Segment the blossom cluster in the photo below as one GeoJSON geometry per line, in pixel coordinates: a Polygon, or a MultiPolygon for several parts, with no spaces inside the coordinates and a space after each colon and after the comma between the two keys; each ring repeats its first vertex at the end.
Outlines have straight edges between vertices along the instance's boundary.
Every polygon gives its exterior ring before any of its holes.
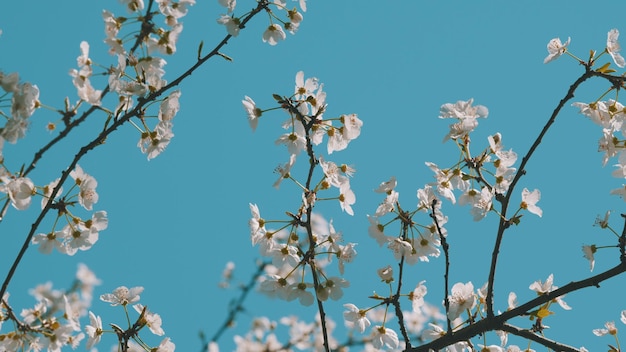
{"type": "MultiPolygon", "coordinates": [[[[399,194],[395,189],[398,182],[394,176],[379,185],[375,192],[386,195],[384,199],[377,208],[373,215],[368,215],[370,226],[368,230],[370,236],[375,239],[380,246],[386,245],[398,260],[402,258],[408,264],[414,264],[420,261],[428,261],[430,257],[439,257],[442,237],[447,237],[447,231],[444,226],[449,219],[441,211],[443,198],[454,204],[457,200],[454,190],[458,190],[462,192],[458,200],[459,205],[471,205],[470,211],[476,221],[483,219],[493,208],[493,202],[496,197],[504,195],[508,190],[517,170],[513,166],[517,159],[516,153],[503,147],[501,134],[497,133],[488,137],[489,146],[477,156],[470,154],[470,134],[476,127],[478,118],[487,116],[488,110],[483,106],[473,106],[473,99],[446,104],[441,107],[440,118],[453,118],[458,120],[450,126],[450,131],[443,141],[451,139],[459,146],[461,161],[449,168],[441,168],[433,162],[425,162],[433,172],[436,180],[417,190],[417,207],[413,210],[402,208],[399,199],[399,194]],[[420,212],[433,214],[428,222],[421,223],[413,218],[420,212]],[[399,233],[393,236],[385,234],[393,223],[401,223],[399,233]],[[389,214],[394,218],[386,222],[381,219],[389,214]]],[[[542,216],[542,210],[536,204],[540,198],[539,190],[530,191],[524,188],[521,193],[521,200],[518,211],[525,210],[538,216],[542,216]]],[[[507,220],[519,221],[517,213],[507,220]]]]}
{"type": "MultiPolygon", "coordinates": [[[[442,198],[456,204],[455,190],[463,191],[457,202],[462,205],[470,204],[474,220],[480,220],[493,210],[492,200],[507,193],[516,170],[513,166],[518,157],[515,152],[503,148],[501,133],[488,137],[489,146],[477,156],[470,154],[470,133],[477,127],[479,118],[485,118],[488,114],[487,107],[475,106],[471,100],[442,105],[439,118],[457,120],[450,127],[450,132],[444,137],[444,141],[453,140],[459,147],[462,162],[445,169],[431,162],[425,164],[435,173],[435,180],[417,191],[417,206],[412,210],[403,207],[399,200],[399,194],[396,190],[398,181],[394,176],[379,185],[374,191],[383,194],[384,198],[373,215],[367,215],[370,223],[368,234],[381,246],[386,246],[399,263],[411,265],[441,256],[441,244],[448,235],[445,225],[449,218],[442,213],[442,198]],[[419,213],[427,213],[430,218],[426,221],[416,220],[419,213]],[[387,235],[395,230],[395,235],[387,235]],[[397,230],[392,226],[397,223],[397,230]]],[[[462,322],[458,320],[461,314],[477,307],[477,301],[485,302],[487,293],[487,283],[475,293],[472,282],[454,284],[447,299],[447,319],[454,322],[453,326],[462,327],[462,322]]],[[[374,348],[394,349],[401,345],[395,331],[386,326],[383,319],[383,324],[372,328],[372,342],[374,348]]],[[[347,323],[361,332],[371,325],[366,313],[378,305],[365,309],[359,309],[353,304],[346,304],[347,311],[343,314],[347,323]]],[[[543,211],[536,205],[540,197],[539,191],[523,189],[518,211],[508,220],[519,221],[518,212],[526,210],[541,217],[543,211]]],[[[420,312],[427,289],[421,281],[415,289],[407,295],[412,302],[414,312],[420,312]]],[[[430,328],[415,333],[425,339],[435,339],[446,333],[434,323],[430,328]]],[[[401,281],[401,277],[395,278],[391,265],[379,270],[378,274],[382,281],[390,285],[396,280],[401,281]]],[[[395,298],[391,296],[386,298],[386,309],[395,298]]],[[[469,346],[459,345],[460,351],[469,346]]],[[[479,304],[480,310],[484,310],[484,304],[479,304]]],[[[369,298],[384,299],[376,295],[369,298]]]]}
{"type": "MultiPolygon", "coordinates": [[[[237,347],[237,351],[278,351],[288,349],[288,347],[294,347],[300,350],[312,350],[316,351],[323,350],[324,341],[322,337],[319,315],[315,317],[315,321],[310,323],[302,320],[294,315],[283,317],[277,322],[265,317],[258,317],[253,320],[249,331],[244,335],[235,335],[234,340],[237,347]],[[278,336],[279,330],[287,329],[288,341],[281,343],[278,336]]],[[[330,318],[326,317],[326,324],[329,346],[334,350],[338,348],[338,342],[332,335],[336,327],[336,323],[330,318]]]]}
{"type": "Polygon", "coordinates": [[[404,210],[399,203],[399,193],[395,189],[397,182],[396,177],[391,177],[389,181],[382,182],[375,192],[385,194],[385,198],[373,215],[368,215],[369,223],[368,234],[381,246],[386,245],[392,252],[395,259],[399,260],[403,258],[406,263],[411,265],[421,261],[429,261],[429,257],[436,257],[440,255],[441,236],[446,236],[447,232],[444,226],[448,219],[441,211],[441,203],[438,199],[433,188],[429,185],[417,191],[418,203],[417,209],[412,211],[404,210]],[[426,224],[421,224],[413,219],[418,212],[430,212],[434,200],[435,202],[435,218],[426,224]],[[395,236],[386,235],[384,231],[397,222],[401,223],[400,227],[401,231],[395,236]],[[395,217],[389,221],[383,222],[381,218],[391,213],[395,217]]]}
{"type": "MultiPolygon", "coordinates": [[[[461,162],[447,168],[441,168],[430,161],[425,164],[434,172],[436,181],[429,185],[436,188],[437,194],[453,203],[456,203],[455,189],[463,192],[459,199],[459,205],[471,205],[471,213],[475,221],[483,219],[493,208],[494,199],[507,193],[512,182],[516,175],[516,170],[513,166],[517,160],[517,154],[512,150],[506,150],[502,143],[502,135],[497,133],[488,137],[489,146],[477,155],[472,155],[470,146],[471,142],[470,133],[478,126],[478,118],[485,118],[488,114],[488,109],[482,105],[474,106],[473,99],[466,101],[459,101],[442,105],[439,117],[443,119],[453,118],[458,121],[450,125],[450,132],[445,136],[444,141],[451,139],[457,144],[461,153],[460,158],[461,162]]],[[[542,216],[542,211],[536,204],[540,198],[540,191],[523,189],[518,211],[524,209],[538,216],[542,216]]],[[[507,220],[515,222],[519,220],[517,213],[507,220]]]]}
{"type": "MultiPolygon", "coordinates": [[[[476,290],[471,282],[464,283],[460,282],[452,286],[451,293],[448,297],[449,310],[447,316],[456,328],[454,329],[459,329],[463,324],[477,316],[484,316],[487,292],[487,282],[481,287],[476,290]],[[469,320],[464,321],[459,318],[463,314],[467,314],[469,320]]],[[[544,318],[555,313],[549,310],[552,303],[557,302],[564,310],[570,310],[571,308],[560,296],[546,303],[537,310],[530,312],[530,319],[535,321],[534,329],[540,331],[546,327],[542,322],[544,318]]],[[[508,339],[508,333],[501,331],[496,331],[496,335],[499,336],[500,344],[495,344],[483,347],[483,350],[494,351],[522,351],[517,345],[510,345],[508,339]]],[[[551,273],[545,282],[539,280],[532,283],[528,288],[538,295],[545,295],[559,288],[553,284],[554,277],[551,273]]],[[[423,332],[426,339],[435,339],[443,336],[448,332],[441,327],[431,323],[428,329],[423,332]]],[[[506,311],[513,309],[518,305],[517,296],[514,292],[509,292],[506,311]]],[[[448,347],[460,351],[469,349],[470,345],[465,340],[448,347]]],[[[530,348],[523,351],[533,351],[530,348]]]]}
{"type": "Polygon", "coordinates": [[[37,301],[32,307],[23,309],[18,318],[9,307],[9,293],[5,294],[0,305],[0,329],[8,320],[13,322],[16,329],[0,333],[0,351],[60,351],[68,345],[74,350],[86,339],[86,349],[90,350],[100,342],[104,333],[114,333],[120,336],[133,336],[137,341],[128,341],[132,351],[143,351],[174,352],[175,346],[168,337],[164,338],[157,347],[152,348],[137,336],[142,328],[147,327],[154,335],[163,336],[162,320],[159,315],[150,311],[144,306],[138,303],[143,287],[134,287],[129,289],[123,286],[116,289],[111,293],[101,295],[100,299],[114,306],[122,306],[129,320],[127,306],[133,304],[132,308],[139,314],[136,322],[126,330],[112,323],[113,331],[104,329],[101,317],[88,310],[92,303],[94,287],[102,283],[85,264],[79,264],[75,282],[69,291],[54,289],[51,282],[37,286],[29,292],[37,301]],[[82,328],[80,319],[89,315],[89,323],[82,328]]]}
{"type": "MultiPolygon", "coordinates": [[[[598,125],[602,128],[602,135],[598,142],[598,150],[604,152],[603,159],[603,165],[606,165],[610,158],[617,157],[617,163],[613,165],[616,169],[611,173],[614,177],[626,179],[626,107],[616,100],[609,99],[608,101],[598,101],[590,103],[577,102],[572,105],[579,108],[581,113],[588,117],[591,121],[598,125]]],[[[618,195],[626,200],[626,184],[621,187],[610,191],[612,194],[618,195]]]]}
{"type": "MultiPolygon", "coordinates": [[[[109,53],[116,56],[117,65],[109,68],[103,73],[108,76],[108,90],[117,94],[117,105],[112,111],[105,109],[111,117],[116,119],[132,110],[136,100],[165,88],[167,82],[164,78],[166,61],[161,55],[173,55],[176,51],[176,44],[184,25],[178,20],[186,15],[189,7],[195,4],[195,0],[181,0],[176,2],[168,0],[157,0],[159,14],[165,17],[165,27],[157,26],[152,19],[156,13],[142,14],[145,5],[142,0],[128,0],[123,2],[129,12],[145,25],[141,28],[150,29],[142,33],[139,41],[128,42],[128,36],[121,32],[125,24],[133,22],[124,16],[117,16],[105,9],[102,14],[105,26],[105,42],[109,48],[109,53]],[[143,55],[137,56],[137,44],[142,48],[143,55]],[[131,50],[126,48],[132,44],[131,50]]],[[[139,124],[132,122],[141,134],[137,145],[149,160],[159,155],[166,147],[174,136],[172,131],[173,125],[172,121],[179,109],[180,91],[174,91],[161,101],[157,116],[158,121],[153,128],[147,125],[146,118],[150,116],[143,111],[134,114],[139,118],[139,124]]],[[[94,76],[94,62],[89,56],[89,43],[84,41],[80,44],[81,54],[77,59],[78,69],[69,70],[80,99],[77,104],[69,109],[75,111],[82,102],[101,107],[102,90],[94,89],[89,77],[94,76]]]]}
{"type": "Polygon", "coordinates": [[[135,323],[127,331],[112,323],[113,331],[104,329],[101,317],[88,310],[92,303],[94,287],[102,283],[88,267],[80,263],[76,276],[76,281],[69,292],[53,288],[50,282],[38,286],[29,292],[37,302],[32,308],[23,309],[18,318],[8,307],[9,294],[5,294],[0,305],[0,328],[6,320],[11,320],[16,326],[15,330],[0,334],[0,351],[60,351],[68,345],[74,350],[86,339],[86,349],[90,350],[100,342],[104,333],[116,333],[121,344],[124,339],[119,336],[131,336],[137,339],[137,343],[132,343],[137,351],[142,350],[164,352],[173,352],[176,346],[166,337],[157,347],[151,348],[137,336],[142,328],[147,327],[154,335],[163,336],[162,321],[159,315],[150,311],[144,306],[138,303],[143,287],[136,287],[129,289],[123,286],[116,289],[111,293],[101,295],[100,299],[114,306],[123,306],[128,319],[127,305],[134,303],[133,308],[139,315],[135,323]],[[80,319],[89,315],[89,325],[81,326],[80,319]]]}
{"type": "Polygon", "coordinates": [[[14,208],[20,210],[26,210],[31,204],[32,196],[36,194],[36,187],[31,179],[22,175],[22,173],[13,173],[6,168],[7,163],[3,152],[5,140],[13,145],[20,139],[24,138],[30,124],[30,118],[37,108],[41,107],[41,103],[39,100],[39,90],[37,86],[27,82],[20,83],[19,74],[15,72],[8,74],[0,71],[0,86],[5,93],[0,95],[0,106],[5,101],[10,101],[10,113],[0,110],[0,114],[6,121],[5,125],[0,128],[0,193],[6,194],[14,208]]]}
{"type": "Polygon", "coordinates": [[[40,233],[33,236],[32,243],[39,246],[39,251],[45,254],[50,254],[55,247],[61,254],[74,255],[79,250],[83,251],[88,250],[99,240],[99,232],[108,228],[108,219],[106,211],[97,211],[92,214],[90,219],[84,220],[70,209],[77,203],[87,210],[91,211],[94,204],[98,202],[99,196],[96,189],[97,185],[96,179],[84,171],[79,165],[69,173],[74,183],[68,192],[62,196],[63,189],[58,178],[43,188],[42,210],[50,202],[52,208],[57,209],[57,219],[52,230],[47,233],[40,233]],[[60,231],[55,228],[59,223],[59,219],[65,220],[66,224],[60,231]],[[55,199],[50,199],[55,188],[57,193],[55,199]],[[77,193],[72,192],[77,188],[77,193]]]}
{"type": "MultiPolygon", "coordinates": [[[[359,136],[362,123],[354,113],[334,118],[326,118],[326,94],[321,83],[315,78],[304,79],[304,72],[297,72],[295,92],[289,97],[274,96],[280,107],[290,116],[283,126],[288,132],[279,137],[276,144],[285,144],[290,155],[289,162],[278,167],[279,179],[275,184],[277,188],[283,180],[290,179],[301,189],[301,204],[296,212],[287,212],[288,220],[267,220],[263,218],[256,204],[249,204],[252,216],[249,222],[252,245],[258,245],[262,256],[271,258],[273,264],[265,269],[267,274],[260,286],[260,291],[268,295],[290,301],[297,299],[304,305],[312,305],[315,298],[323,302],[329,298],[336,300],[342,297],[344,288],[350,283],[340,276],[331,276],[325,267],[336,258],[338,263],[338,272],[343,275],[345,264],[352,261],[356,254],[355,243],[344,243],[342,232],[336,231],[332,220],[328,221],[312,209],[321,201],[338,201],[342,210],[353,216],[352,206],[356,198],[350,187],[350,177],[355,173],[354,169],[345,164],[338,165],[328,160],[322,155],[316,156],[313,148],[327,138],[327,154],[345,149],[350,142],[359,136]],[[307,181],[299,181],[291,175],[298,154],[306,150],[310,161],[307,181]],[[339,191],[339,196],[322,198],[323,193],[333,188],[339,191]],[[307,280],[307,265],[311,268],[312,282],[307,280]],[[322,170],[316,180],[314,169],[322,170]],[[270,228],[270,224],[279,224],[277,229],[270,228]],[[332,124],[339,121],[338,127],[332,124]]],[[[263,112],[250,97],[246,97],[242,102],[252,128],[256,129],[263,112]]]]}
{"type": "MultiPolygon", "coordinates": [[[[626,178],[626,138],[626,108],[619,101],[611,99],[604,101],[597,100],[590,103],[576,102],[571,105],[580,109],[581,114],[585,115],[594,123],[602,128],[602,135],[598,142],[598,150],[604,152],[603,159],[603,166],[612,158],[618,156],[618,163],[614,165],[617,169],[611,174],[618,178],[626,178]]],[[[620,68],[626,67],[626,61],[620,53],[621,47],[618,41],[619,33],[618,29],[611,29],[607,34],[606,48],[594,58],[595,53],[592,49],[589,65],[593,64],[604,54],[609,54],[613,62],[620,68]]],[[[569,53],[567,47],[570,43],[569,37],[566,43],[562,44],[559,38],[554,38],[549,42],[548,47],[549,54],[543,62],[547,63],[555,59],[564,53],[569,53]]],[[[626,200],[626,184],[620,188],[612,190],[611,194],[619,195],[626,200]]],[[[601,73],[616,72],[610,68],[608,63],[596,70],[601,73]]]]}
{"type": "MultiPolygon", "coordinates": [[[[85,337],[80,324],[80,318],[87,315],[87,310],[92,302],[94,287],[100,284],[100,281],[86,265],[80,263],[76,276],[76,280],[72,290],[66,291],[54,289],[51,282],[37,286],[29,292],[37,302],[30,308],[22,309],[18,317],[9,308],[9,293],[5,294],[0,305],[0,327],[12,325],[7,322],[12,321],[15,328],[0,334],[0,351],[40,351],[45,349],[49,351],[60,351],[65,345],[76,349],[85,337]]],[[[84,329],[89,335],[89,327],[84,329]]]]}
{"type": "MultiPolygon", "coordinates": [[[[112,306],[121,306],[124,310],[126,315],[127,321],[130,321],[128,314],[127,306],[134,303],[133,308],[139,315],[134,324],[125,330],[115,324],[111,324],[121,343],[129,343],[128,337],[132,337],[135,342],[133,348],[140,350],[145,350],[163,352],[172,352],[176,349],[174,343],[167,337],[163,339],[157,347],[151,348],[137,335],[146,326],[154,335],[163,336],[165,333],[162,327],[162,320],[159,314],[149,311],[146,306],[139,304],[140,296],[144,289],[143,287],[137,287],[127,288],[125,285],[117,288],[111,293],[107,293],[100,296],[101,300],[108,303],[112,306]]],[[[89,337],[86,348],[90,348],[100,342],[102,333],[104,333],[102,325],[101,318],[93,313],[89,311],[91,325],[86,327],[89,337]]]]}
{"type": "MultiPolygon", "coordinates": [[[[353,330],[363,334],[371,326],[369,335],[364,338],[366,347],[373,349],[402,350],[406,347],[404,341],[400,341],[398,335],[395,330],[389,327],[389,323],[396,319],[394,311],[389,309],[389,304],[380,303],[386,299],[376,294],[369,296],[379,302],[368,308],[360,308],[351,303],[344,304],[345,310],[343,314],[346,325],[353,330]],[[372,326],[372,322],[380,324],[372,326]]],[[[402,310],[402,324],[410,334],[427,339],[427,335],[422,335],[428,330],[424,329],[428,323],[441,321],[444,317],[437,308],[424,301],[428,290],[421,280],[412,291],[405,295],[411,302],[411,310],[402,310]]],[[[377,271],[379,279],[390,286],[394,279],[394,273],[391,266],[386,266],[377,271]]]]}
{"type": "MultiPolygon", "coordinates": [[[[273,0],[271,1],[266,1],[266,5],[265,9],[268,14],[270,23],[266,28],[262,35],[262,40],[272,46],[277,44],[281,41],[286,39],[286,35],[285,30],[292,34],[296,33],[303,19],[303,15],[296,8],[288,9],[286,0],[273,0]],[[269,7],[274,5],[278,11],[286,11],[284,20],[269,7]],[[280,24],[273,22],[278,21],[280,24]]],[[[217,23],[225,26],[228,34],[232,36],[236,36],[240,33],[242,18],[248,14],[238,17],[233,14],[236,6],[236,0],[218,0],[221,5],[226,7],[228,14],[223,14],[217,19],[217,23]]],[[[302,12],[306,12],[306,0],[299,0],[299,5],[302,12]]]]}
{"type": "MultiPolygon", "coordinates": [[[[10,112],[0,111],[0,115],[6,119],[6,124],[0,128],[0,159],[4,159],[2,155],[2,151],[5,140],[13,144],[25,136],[30,122],[29,118],[33,115],[34,111],[41,106],[39,99],[39,90],[37,86],[27,82],[20,83],[19,74],[15,72],[8,74],[0,71],[0,86],[6,94],[0,95],[0,103],[10,100],[10,112]]],[[[0,174],[3,173],[4,168],[1,169],[0,174]]]]}
{"type": "MultiPolygon", "coordinates": [[[[471,281],[466,283],[460,282],[453,285],[447,299],[449,307],[446,316],[442,315],[437,307],[431,305],[424,301],[427,289],[423,281],[419,283],[412,292],[406,295],[412,302],[412,311],[403,311],[403,315],[410,333],[424,341],[434,340],[445,336],[448,332],[442,326],[444,319],[450,319],[454,331],[462,328],[464,324],[479,316],[484,316],[487,291],[487,282],[481,288],[475,288],[471,281]],[[464,320],[460,317],[464,314],[468,314],[468,319],[464,320]]],[[[363,332],[375,322],[383,322],[383,325],[374,326],[365,345],[378,349],[393,350],[404,350],[404,342],[399,340],[397,334],[394,330],[384,326],[384,322],[395,318],[391,312],[387,312],[377,306],[365,309],[360,308],[353,304],[345,304],[344,318],[348,326],[356,331],[363,332]]],[[[548,309],[553,302],[558,303],[562,308],[568,310],[572,309],[565,302],[562,297],[558,297],[530,313],[531,320],[538,320],[538,328],[546,328],[541,324],[542,319],[554,313],[548,309]]],[[[520,351],[518,346],[509,344],[507,332],[502,331],[495,331],[501,343],[489,346],[489,351],[520,351]]],[[[534,282],[528,287],[538,295],[543,295],[556,290],[557,286],[553,285],[553,274],[545,282],[539,281],[534,282]]],[[[448,350],[465,351],[470,349],[470,344],[466,341],[460,341],[448,347],[448,350]]],[[[514,309],[518,305],[517,296],[514,292],[510,292],[507,299],[508,304],[506,310],[514,309]]],[[[378,273],[383,280],[394,274],[389,266],[378,273]]]]}

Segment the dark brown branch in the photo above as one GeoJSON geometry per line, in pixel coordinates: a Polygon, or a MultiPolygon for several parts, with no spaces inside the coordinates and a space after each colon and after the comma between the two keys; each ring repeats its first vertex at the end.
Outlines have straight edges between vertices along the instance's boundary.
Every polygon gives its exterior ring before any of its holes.
{"type": "Polygon", "coordinates": [[[587,65],[585,73],[578,78],[569,88],[564,98],[562,98],[543,128],[526,154],[523,158],[518,171],[515,175],[501,204],[500,219],[493,251],[488,280],[488,284],[486,300],[487,312],[488,317],[494,317],[493,304],[493,297],[495,277],[496,270],[499,252],[502,243],[502,239],[505,231],[510,225],[509,219],[506,218],[508,206],[512,195],[519,180],[525,173],[525,167],[528,162],[541,142],[543,138],[556,119],[566,102],[573,98],[576,90],[583,82],[594,75],[587,65]]]}
{"type": "Polygon", "coordinates": [[[404,256],[402,256],[400,261],[398,264],[399,268],[398,281],[396,292],[392,298],[392,302],[398,322],[400,329],[402,335],[407,349],[411,348],[410,338],[409,338],[408,334],[404,320],[403,314],[399,300],[400,298],[402,284],[403,274],[404,260],[404,256]]]}
{"type": "Polygon", "coordinates": [[[447,330],[449,335],[452,331],[451,321],[448,316],[450,302],[448,297],[449,293],[449,268],[450,264],[449,259],[449,246],[446,239],[443,235],[439,224],[436,215],[436,208],[437,200],[433,199],[431,206],[431,213],[430,215],[433,220],[440,238],[441,245],[444,252],[445,261],[444,284],[444,305],[446,312],[447,330]]]}
{"type": "MultiPolygon", "coordinates": [[[[306,151],[309,158],[309,168],[306,181],[304,186],[305,198],[308,199],[311,192],[311,187],[314,171],[318,164],[317,158],[315,156],[313,146],[311,139],[312,126],[316,122],[315,117],[306,117],[300,112],[290,99],[286,98],[279,101],[283,108],[287,110],[291,116],[295,119],[294,123],[301,123],[305,131],[306,151]]],[[[321,288],[315,262],[313,257],[316,244],[311,223],[313,206],[312,204],[308,204],[305,210],[306,214],[306,220],[303,224],[306,230],[309,243],[308,253],[310,254],[311,258],[309,265],[311,270],[318,309],[320,316],[320,321],[323,338],[323,344],[326,352],[330,351],[326,321],[326,316],[323,302],[317,297],[317,290],[321,288]]]]}
{"type": "Polygon", "coordinates": [[[580,281],[572,282],[555,290],[531,300],[517,307],[496,316],[487,317],[461,329],[451,334],[447,334],[438,339],[410,350],[416,352],[426,352],[430,350],[439,350],[458,342],[468,340],[478,335],[489,331],[502,330],[505,323],[510,319],[524,315],[535,308],[557,298],[574,291],[589,287],[600,287],[601,282],[622,274],[626,271],[626,262],[623,262],[618,265],[608,270],[596,275],[580,281]]]}

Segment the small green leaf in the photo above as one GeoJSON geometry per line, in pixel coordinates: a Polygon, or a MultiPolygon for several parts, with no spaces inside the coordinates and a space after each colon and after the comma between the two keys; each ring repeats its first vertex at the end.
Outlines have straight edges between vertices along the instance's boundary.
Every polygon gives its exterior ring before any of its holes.
{"type": "Polygon", "coordinates": [[[597,72],[603,73],[607,73],[608,67],[610,66],[610,62],[608,62],[602,66],[601,67],[596,69],[597,72]]]}
{"type": "Polygon", "coordinates": [[[550,315],[555,314],[547,309],[548,308],[541,307],[537,313],[537,316],[542,319],[550,315]]]}

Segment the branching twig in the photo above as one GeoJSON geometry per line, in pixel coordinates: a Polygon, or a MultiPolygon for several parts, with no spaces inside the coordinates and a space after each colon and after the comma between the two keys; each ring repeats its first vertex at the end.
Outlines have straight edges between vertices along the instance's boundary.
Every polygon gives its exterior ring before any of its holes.
{"type": "Polygon", "coordinates": [[[530,148],[523,158],[518,171],[511,182],[507,192],[501,203],[500,219],[492,256],[487,288],[486,304],[488,317],[494,317],[493,304],[493,298],[495,275],[498,257],[503,237],[505,231],[510,225],[509,219],[506,218],[508,206],[515,187],[520,178],[526,173],[525,169],[526,165],[541,142],[543,138],[556,119],[566,102],[573,98],[576,90],[583,82],[594,75],[589,66],[586,66],[585,73],[578,78],[569,88],[565,96],[559,103],[530,148]]]}
{"type": "MultiPolygon", "coordinates": [[[[145,106],[172,88],[180,84],[185,78],[189,76],[206,61],[214,56],[218,55],[218,51],[225,45],[231,37],[230,33],[208,54],[199,60],[179,77],[163,87],[144,98],[138,98],[138,103],[132,110],[127,112],[116,120],[111,126],[99,133],[97,137],[80,149],[66,169],[62,173],[57,186],[52,192],[47,203],[33,223],[29,232],[0,289],[0,298],[4,295],[12,278],[24,255],[37,229],[47,214],[52,208],[53,202],[60,189],[62,184],[66,181],[70,173],[76,166],[79,161],[89,152],[101,144],[108,136],[133,117],[141,115],[145,106]]],[[[241,28],[254,16],[268,6],[268,1],[260,1],[257,7],[248,14],[241,22],[241,28]]]]}
{"type": "MultiPolygon", "coordinates": [[[[211,342],[217,342],[224,332],[230,327],[231,327],[236,318],[237,314],[244,310],[243,305],[248,295],[252,290],[256,284],[258,279],[262,274],[264,270],[268,263],[261,263],[258,267],[256,271],[251,277],[249,281],[245,286],[241,288],[241,292],[239,297],[234,301],[234,303],[229,310],[227,317],[222,325],[210,339],[211,342]]],[[[208,343],[205,343],[201,350],[202,351],[208,351],[208,343]]]]}
{"type": "Polygon", "coordinates": [[[402,284],[403,274],[404,260],[404,256],[402,256],[400,262],[398,263],[399,267],[398,281],[396,293],[392,298],[392,303],[394,307],[395,313],[397,317],[400,330],[404,340],[407,349],[411,348],[410,338],[409,338],[405,323],[403,314],[399,300],[400,298],[402,284]]]}

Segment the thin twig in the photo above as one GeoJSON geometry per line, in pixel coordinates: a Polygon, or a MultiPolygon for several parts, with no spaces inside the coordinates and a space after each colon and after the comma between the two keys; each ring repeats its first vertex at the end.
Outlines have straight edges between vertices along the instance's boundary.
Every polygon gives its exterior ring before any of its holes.
{"type": "Polygon", "coordinates": [[[506,194],[501,203],[501,216],[498,227],[496,238],[492,255],[487,287],[486,304],[488,317],[494,317],[493,302],[493,297],[495,276],[499,252],[502,242],[503,236],[505,231],[510,225],[509,219],[506,218],[508,206],[510,203],[510,199],[520,178],[526,173],[525,169],[526,165],[541,142],[543,138],[556,119],[566,102],[573,98],[576,90],[583,82],[594,75],[588,66],[586,66],[585,73],[578,78],[569,88],[564,98],[562,98],[530,148],[523,158],[518,171],[511,182],[506,194]]]}
{"type": "MultiPolygon", "coordinates": [[[[263,274],[264,270],[268,263],[261,263],[258,267],[256,271],[251,277],[249,281],[246,285],[241,288],[241,292],[238,298],[234,302],[231,306],[228,312],[227,316],[225,320],[221,326],[210,339],[211,342],[217,342],[225,331],[234,323],[237,315],[244,310],[243,305],[248,295],[252,290],[256,284],[259,277],[263,274]]],[[[208,350],[208,343],[205,343],[200,351],[204,351],[203,352],[208,350]]]]}
{"type": "Polygon", "coordinates": [[[449,292],[449,268],[450,264],[449,259],[449,245],[447,242],[446,238],[443,234],[440,226],[437,219],[436,214],[436,209],[437,199],[433,199],[431,206],[431,212],[430,216],[433,220],[440,238],[441,245],[444,252],[445,261],[444,284],[444,305],[446,310],[446,314],[447,328],[448,334],[452,333],[452,329],[451,322],[448,315],[450,303],[448,298],[449,292]]]}
{"type": "Polygon", "coordinates": [[[580,349],[560,343],[537,334],[527,329],[523,329],[512,325],[507,323],[502,325],[502,331],[534,341],[552,350],[562,352],[560,351],[569,352],[580,352],[580,349]]]}

